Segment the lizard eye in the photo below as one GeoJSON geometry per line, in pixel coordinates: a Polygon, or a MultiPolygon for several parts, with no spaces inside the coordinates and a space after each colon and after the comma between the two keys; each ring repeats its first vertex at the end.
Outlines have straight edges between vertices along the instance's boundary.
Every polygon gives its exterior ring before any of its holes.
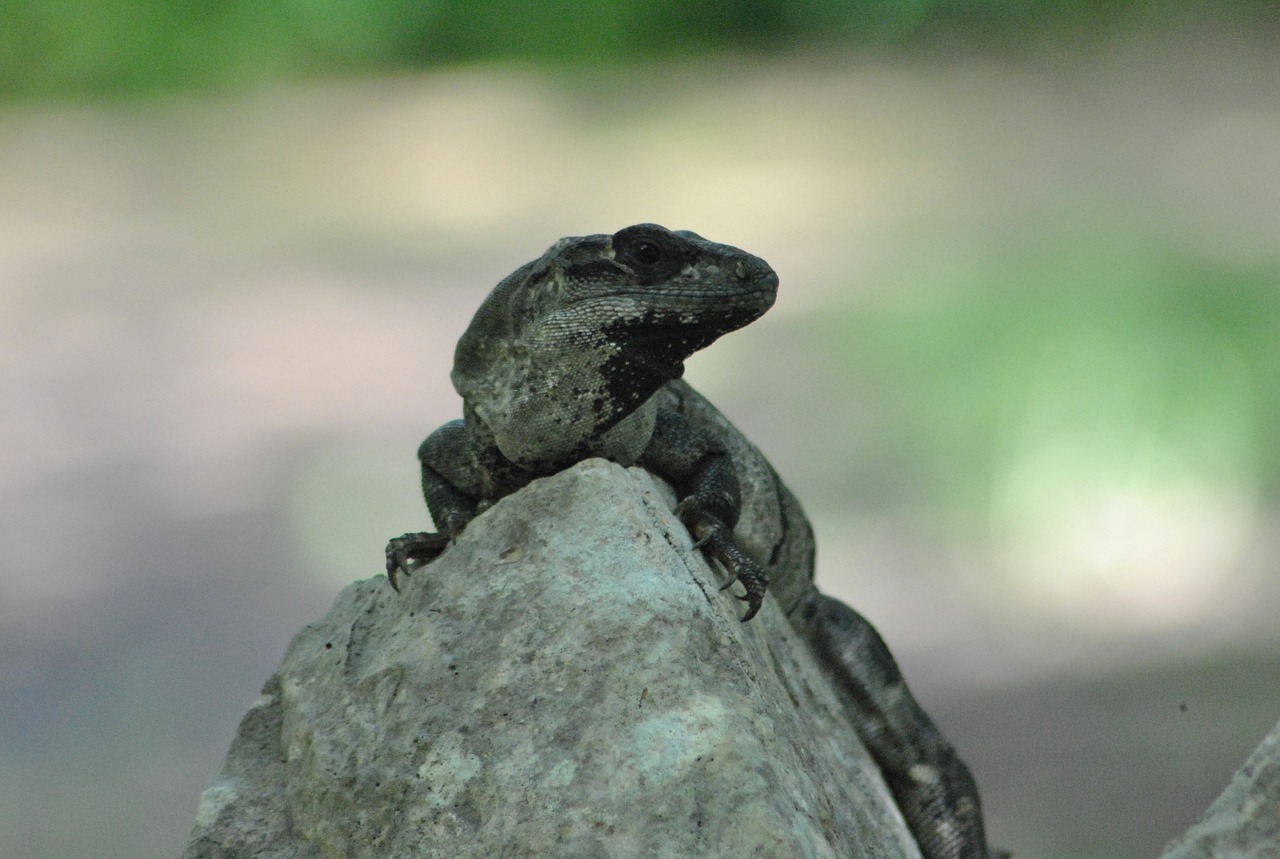
{"type": "Polygon", "coordinates": [[[612,237],[616,260],[624,266],[628,267],[642,283],[653,284],[671,277],[684,265],[686,245],[680,238],[656,225],[640,224],[621,230],[612,237]]]}
{"type": "Polygon", "coordinates": [[[639,240],[631,247],[631,255],[634,260],[642,265],[649,266],[656,264],[662,258],[662,252],[660,247],[656,243],[646,240],[639,240]]]}
{"type": "Polygon", "coordinates": [[[651,225],[638,225],[619,231],[613,238],[615,251],[621,261],[643,268],[659,267],[672,256],[665,237],[657,232],[660,228],[656,228],[651,225]]]}

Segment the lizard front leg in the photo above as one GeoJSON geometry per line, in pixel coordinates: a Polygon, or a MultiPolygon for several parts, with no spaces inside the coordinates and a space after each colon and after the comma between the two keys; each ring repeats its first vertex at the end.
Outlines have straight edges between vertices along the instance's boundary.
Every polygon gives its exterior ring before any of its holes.
{"type": "Polygon", "coordinates": [[[480,505],[475,493],[476,469],[470,441],[464,422],[460,420],[445,424],[429,436],[419,448],[418,453],[421,469],[422,487],[428,509],[440,532],[412,532],[390,540],[386,549],[386,568],[389,581],[394,589],[399,590],[398,575],[408,574],[438,557],[479,511],[480,505]]]}
{"type": "Polygon", "coordinates": [[[989,850],[986,842],[979,796],[972,774],[909,691],[890,652],[872,624],[848,606],[816,591],[792,616],[793,626],[804,636],[841,697],[859,735],[881,771],[925,859],[1007,859],[1008,854],[989,850]]]}
{"type": "Polygon", "coordinates": [[[758,565],[741,550],[733,536],[741,508],[740,486],[731,457],[720,444],[677,411],[664,408],[658,410],[653,436],[639,462],[642,466],[671,483],[683,496],[676,510],[678,516],[690,531],[696,546],[726,569],[731,577],[725,588],[740,581],[746,590],[742,600],[748,604],[742,622],[749,621],[760,609],[768,584],[768,577],[758,565]]]}

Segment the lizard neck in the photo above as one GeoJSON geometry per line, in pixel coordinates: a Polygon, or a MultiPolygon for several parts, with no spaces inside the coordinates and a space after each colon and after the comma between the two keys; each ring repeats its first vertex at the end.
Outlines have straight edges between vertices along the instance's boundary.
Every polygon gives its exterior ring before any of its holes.
{"type": "Polygon", "coordinates": [[[492,377],[502,382],[491,385],[470,385],[463,394],[468,412],[484,424],[501,454],[515,464],[538,474],[549,474],[594,455],[631,466],[644,451],[653,435],[657,408],[652,389],[646,392],[628,386],[623,398],[608,384],[611,377],[601,371],[608,356],[587,352],[574,362],[557,361],[541,362],[526,353],[511,356],[502,367],[495,367],[492,377]]]}

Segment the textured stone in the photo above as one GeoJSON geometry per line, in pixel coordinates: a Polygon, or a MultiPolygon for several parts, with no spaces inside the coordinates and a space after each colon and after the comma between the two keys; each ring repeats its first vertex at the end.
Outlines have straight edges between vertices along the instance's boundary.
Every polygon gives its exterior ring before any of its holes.
{"type": "Polygon", "coordinates": [[[1280,859],[1280,723],[1278,723],[1236,773],[1231,783],[1202,816],[1185,834],[1169,844],[1160,859],[1280,859]]]}
{"type": "Polygon", "coordinates": [[[508,497],[474,521],[444,556],[412,576],[398,596],[381,577],[349,585],[323,619],[299,631],[259,702],[246,714],[221,773],[204,794],[186,857],[354,857],[820,857],[918,859],[919,854],[878,772],[838,709],[837,701],[770,597],[757,619],[742,625],[739,605],[719,584],[672,513],[671,492],[641,470],[590,459],[508,497]]]}

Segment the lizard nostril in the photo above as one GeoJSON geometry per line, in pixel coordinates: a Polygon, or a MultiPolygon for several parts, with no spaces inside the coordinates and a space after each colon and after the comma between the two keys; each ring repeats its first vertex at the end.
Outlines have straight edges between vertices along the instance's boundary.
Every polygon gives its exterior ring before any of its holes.
{"type": "Polygon", "coordinates": [[[741,280],[746,279],[748,272],[746,264],[743,260],[739,260],[735,263],[734,272],[737,278],[741,280]]]}

